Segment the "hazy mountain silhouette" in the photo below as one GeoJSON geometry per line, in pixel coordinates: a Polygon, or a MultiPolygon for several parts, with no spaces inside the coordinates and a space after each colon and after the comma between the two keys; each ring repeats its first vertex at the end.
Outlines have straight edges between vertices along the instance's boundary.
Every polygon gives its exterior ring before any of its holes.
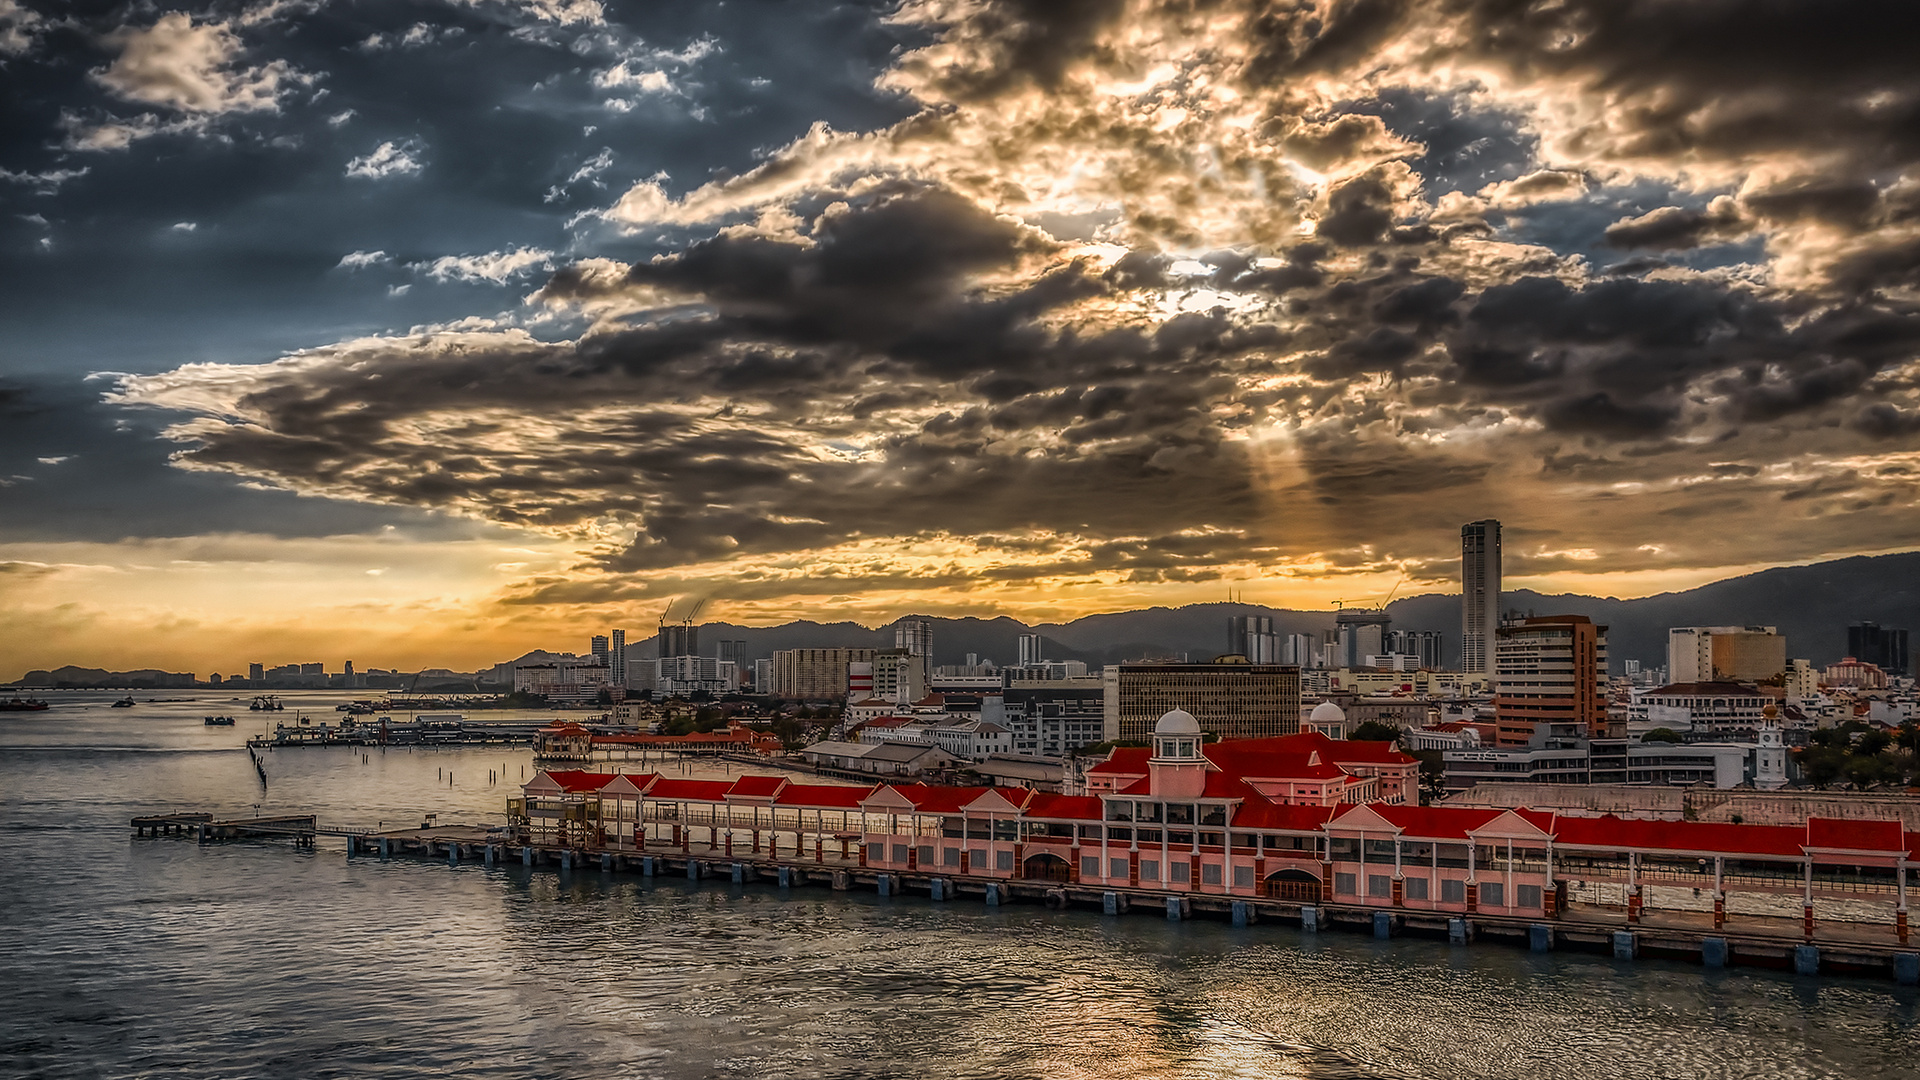
{"type": "MultiPolygon", "coordinates": [[[[1664,663],[1668,627],[1691,625],[1774,625],[1788,638],[1788,654],[1824,666],[1846,654],[1846,626],[1863,620],[1920,630],[1920,551],[1765,570],[1684,591],[1626,600],[1568,594],[1546,595],[1523,589],[1503,593],[1504,608],[1538,614],[1583,614],[1609,627],[1609,648],[1616,673],[1626,658],[1652,665],[1664,663]]],[[[1334,625],[1331,610],[1303,611],[1222,602],[1098,614],[1066,622],[1031,626],[1005,616],[992,619],[917,616],[932,622],[936,664],[961,664],[969,652],[1005,665],[1017,658],[1017,636],[1034,631],[1044,636],[1046,658],[1083,660],[1092,665],[1150,656],[1207,659],[1226,650],[1226,619],[1233,615],[1271,615],[1277,633],[1319,634],[1334,625]]],[[[702,654],[715,655],[720,640],[742,641],[748,658],[770,656],[775,649],[829,646],[887,648],[893,645],[893,623],[873,630],[851,622],[826,623],[802,621],[771,627],[746,627],[723,623],[702,624],[699,633],[702,654]]],[[[1396,600],[1387,607],[1397,629],[1441,631],[1448,665],[1459,662],[1460,595],[1426,594],[1396,600]]],[[[652,638],[629,645],[634,659],[653,656],[652,638]]]]}

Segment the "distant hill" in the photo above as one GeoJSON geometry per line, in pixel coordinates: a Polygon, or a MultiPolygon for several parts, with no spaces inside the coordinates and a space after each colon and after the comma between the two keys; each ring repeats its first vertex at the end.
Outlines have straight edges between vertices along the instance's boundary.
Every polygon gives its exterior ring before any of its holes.
{"type": "MultiPolygon", "coordinates": [[[[1863,620],[1920,630],[1920,551],[1890,555],[1855,557],[1802,566],[1769,569],[1687,590],[1627,600],[1518,590],[1503,593],[1504,608],[1538,614],[1583,614],[1609,627],[1609,650],[1616,673],[1627,658],[1663,665],[1668,627],[1691,625],[1774,625],[1788,638],[1788,654],[1824,666],[1846,654],[1846,626],[1863,620]]],[[[936,664],[959,664],[969,652],[1005,665],[1016,658],[1019,634],[1041,633],[1049,659],[1077,659],[1095,665],[1148,656],[1187,655],[1195,659],[1210,658],[1226,649],[1226,619],[1234,615],[1270,615],[1277,633],[1318,634],[1334,625],[1330,610],[1302,611],[1223,602],[1098,614],[1063,623],[1028,625],[1006,616],[992,619],[915,616],[932,622],[936,664]]],[[[721,639],[743,641],[746,657],[769,657],[775,649],[830,646],[886,648],[893,646],[893,623],[873,630],[852,622],[824,623],[800,621],[767,628],[709,622],[699,628],[702,652],[713,656],[721,639]]],[[[1448,665],[1459,663],[1460,595],[1426,594],[1396,600],[1387,607],[1396,629],[1441,631],[1448,665]]],[[[650,637],[628,646],[631,659],[652,658],[654,643],[650,637]]]]}

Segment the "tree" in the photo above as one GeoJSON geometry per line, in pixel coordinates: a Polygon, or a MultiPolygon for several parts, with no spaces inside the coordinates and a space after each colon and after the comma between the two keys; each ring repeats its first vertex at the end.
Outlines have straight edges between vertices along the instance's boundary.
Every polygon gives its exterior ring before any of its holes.
{"type": "Polygon", "coordinates": [[[1677,744],[1683,742],[1682,735],[1670,729],[1662,727],[1653,729],[1644,733],[1641,738],[1642,743],[1655,742],[1677,744]]]}
{"type": "Polygon", "coordinates": [[[1353,741],[1369,741],[1398,742],[1401,735],[1399,728],[1376,721],[1370,720],[1357,725],[1349,734],[1348,738],[1353,741]]]}
{"type": "Polygon", "coordinates": [[[1804,780],[1817,789],[1824,789],[1839,781],[1845,775],[1848,757],[1846,751],[1830,746],[1810,746],[1799,751],[1797,755],[1804,780]]]}
{"type": "Polygon", "coordinates": [[[1445,796],[1444,771],[1444,752],[1438,749],[1414,751],[1410,755],[1420,762],[1420,797],[1423,805],[1438,801],[1445,796]]]}

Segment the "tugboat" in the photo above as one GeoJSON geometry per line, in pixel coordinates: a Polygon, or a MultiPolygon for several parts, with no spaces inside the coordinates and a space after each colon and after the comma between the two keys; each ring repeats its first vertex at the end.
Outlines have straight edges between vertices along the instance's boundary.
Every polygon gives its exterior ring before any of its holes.
{"type": "Polygon", "coordinates": [[[111,708],[131,708],[136,706],[137,701],[130,695],[112,703],[111,708]]]}
{"type": "Polygon", "coordinates": [[[33,698],[22,698],[16,697],[0,702],[0,712],[9,712],[46,711],[50,707],[48,702],[33,698]]]}

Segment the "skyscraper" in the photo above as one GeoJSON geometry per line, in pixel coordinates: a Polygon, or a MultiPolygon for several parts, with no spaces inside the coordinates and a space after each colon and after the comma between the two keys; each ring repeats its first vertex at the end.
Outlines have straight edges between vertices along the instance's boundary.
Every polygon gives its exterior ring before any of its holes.
{"type": "Polygon", "coordinates": [[[609,680],[611,685],[625,688],[627,683],[626,639],[624,629],[615,629],[611,631],[610,665],[609,680]]]}
{"type": "Polygon", "coordinates": [[[1861,622],[1848,626],[1848,655],[1869,663],[1876,664],[1889,674],[1907,675],[1910,666],[1909,635],[1907,629],[1882,627],[1873,622],[1861,622]]]}
{"type": "Polygon", "coordinates": [[[1020,634],[1017,640],[1017,665],[1023,667],[1041,662],[1043,658],[1042,651],[1041,636],[1037,634],[1020,634]]]}
{"type": "Polygon", "coordinates": [[[598,664],[604,667],[610,666],[610,649],[608,636],[603,635],[593,635],[590,640],[590,652],[598,664]]]}
{"type": "Polygon", "coordinates": [[[1491,648],[1499,623],[1501,582],[1501,527],[1498,520],[1486,519],[1462,526],[1462,671],[1469,674],[1487,674],[1490,670],[1491,648]]]}
{"type": "Polygon", "coordinates": [[[1576,734],[1592,737],[1602,736],[1607,716],[1607,628],[1582,615],[1554,615],[1528,618],[1496,629],[1494,656],[1496,740],[1497,746],[1525,746],[1538,724],[1578,725],[1576,734]]]}
{"type": "Polygon", "coordinates": [[[931,657],[931,648],[932,628],[929,622],[916,619],[906,619],[895,624],[895,648],[903,650],[914,656],[931,657]]]}

